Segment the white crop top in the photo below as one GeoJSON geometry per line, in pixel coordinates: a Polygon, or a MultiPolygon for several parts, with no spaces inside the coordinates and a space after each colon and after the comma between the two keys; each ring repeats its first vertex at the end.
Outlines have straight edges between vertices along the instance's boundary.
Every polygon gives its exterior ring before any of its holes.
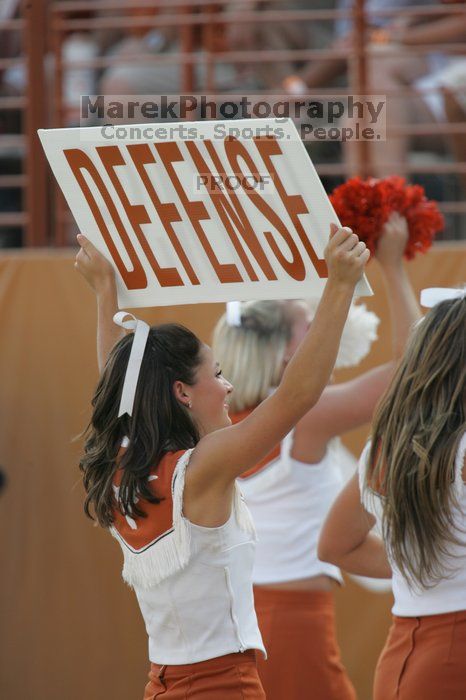
{"type": "MultiPolygon", "coordinates": [[[[406,581],[391,559],[389,551],[388,555],[393,571],[392,586],[395,603],[392,609],[393,614],[402,617],[414,617],[439,614],[457,611],[466,610],[466,488],[462,478],[462,471],[466,449],[466,432],[460,442],[455,462],[455,481],[452,485],[456,492],[458,499],[459,507],[455,509],[453,514],[459,542],[464,544],[449,545],[449,554],[445,560],[446,577],[431,587],[421,590],[415,588],[411,590],[406,581]]],[[[364,487],[370,443],[363,450],[359,463],[359,480],[361,495],[361,500],[365,508],[376,516],[380,514],[382,497],[371,490],[364,487]]]]}
{"type": "Polygon", "coordinates": [[[338,439],[332,440],[323,459],[317,464],[304,463],[291,458],[292,432],[281,443],[280,455],[260,471],[240,480],[240,487],[253,518],[257,533],[256,559],[253,574],[253,582],[258,585],[291,581],[321,575],[326,575],[342,583],[341,571],[334,565],[322,562],[317,558],[317,547],[320,531],[328,511],[345,482],[338,463],[338,454],[341,443],[338,439]]]}
{"type": "Polygon", "coordinates": [[[265,652],[254,608],[252,584],[252,573],[255,545],[255,533],[251,518],[237,487],[230,518],[223,526],[212,528],[202,527],[191,523],[182,514],[182,505],[185,471],[191,449],[177,461],[172,482],[173,504],[173,526],[148,546],[137,551],[130,549],[117,531],[113,528],[113,534],[120,542],[124,555],[123,577],[135,590],[149,637],[149,658],[153,663],[174,665],[194,663],[235,652],[242,652],[251,648],[265,652]]]}

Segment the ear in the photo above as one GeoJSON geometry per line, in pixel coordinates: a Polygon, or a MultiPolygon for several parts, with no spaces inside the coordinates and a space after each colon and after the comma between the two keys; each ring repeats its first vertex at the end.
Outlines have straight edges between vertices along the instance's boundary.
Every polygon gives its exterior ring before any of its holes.
{"type": "Polygon", "coordinates": [[[187,404],[190,398],[190,394],[189,391],[190,387],[186,384],[178,380],[173,383],[173,392],[175,397],[180,403],[187,404]]]}

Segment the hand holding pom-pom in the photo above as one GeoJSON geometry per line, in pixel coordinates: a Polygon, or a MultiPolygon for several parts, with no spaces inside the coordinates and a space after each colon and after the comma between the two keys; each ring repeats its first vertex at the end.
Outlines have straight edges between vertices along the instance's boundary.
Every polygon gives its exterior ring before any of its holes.
{"type": "Polygon", "coordinates": [[[381,233],[376,245],[375,256],[383,267],[399,265],[405,253],[409,237],[409,228],[406,218],[394,210],[390,215],[386,223],[382,226],[381,233]]]}
{"type": "Polygon", "coordinates": [[[380,251],[379,242],[382,237],[385,239],[383,251],[388,244],[385,238],[386,231],[384,227],[390,220],[390,225],[399,220],[390,218],[395,212],[407,221],[408,236],[403,255],[410,260],[418,252],[425,252],[431,247],[434,236],[444,227],[444,221],[436,203],[427,199],[423,188],[417,185],[407,185],[403,177],[393,176],[378,180],[373,178],[364,181],[359,178],[353,178],[335,189],[329,197],[342,224],[358,232],[360,239],[364,241],[373,255],[379,258],[384,257],[384,253],[380,251]]]}

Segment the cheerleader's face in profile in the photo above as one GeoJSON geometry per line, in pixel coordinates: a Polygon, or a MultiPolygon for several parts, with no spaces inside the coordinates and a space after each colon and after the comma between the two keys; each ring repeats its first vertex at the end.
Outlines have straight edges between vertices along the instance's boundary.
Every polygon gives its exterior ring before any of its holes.
{"type": "Polygon", "coordinates": [[[221,428],[229,426],[232,422],[228,415],[229,407],[229,396],[233,390],[232,384],[223,377],[219,363],[215,360],[211,348],[205,345],[201,349],[201,362],[196,371],[196,382],[191,386],[178,381],[174,385],[175,396],[181,402],[188,407],[191,416],[202,436],[221,428]]]}

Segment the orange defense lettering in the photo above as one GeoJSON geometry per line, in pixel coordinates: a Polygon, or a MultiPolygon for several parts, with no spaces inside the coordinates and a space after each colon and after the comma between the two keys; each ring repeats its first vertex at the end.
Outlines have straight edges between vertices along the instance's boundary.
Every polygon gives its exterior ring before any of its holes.
{"type": "Polygon", "coordinates": [[[210,217],[204,205],[201,201],[193,201],[189,200],[184,191],[173,166],[173,162],[181,162],[184,160],[180,150],[177,144],[173,143],[157,143],[155,147],[163,163],[169,177],[173,185],[206,254],[221,283],[243,282],[243,278],[235,264],[223,264],[219,262],[199,221],[208,220],[210,217]]]}
{"type": "Polygon", "coordinates": [[[114,262],[128,290],[147,288],[147,277],[134,248],[130,240],[110,194],[107,189],[96,167],[90,157],[80,149],[64,149],[64,155],[88,204],[92,214],[97,224],[114,262]],[[133,267],[132,271],[128,270],[120,256],[112,237],[106,225],[97,203],[83,174],[83,170],[87,171],[93,180],[104,202],[113,221],[133,267]]]}
{"type": "MultiPolygon", "coordinates": [[[[275,228],[285,241],[292,256],[291,261],[284,257],[271,232],[264,232],[267,241],[282,267],[294,280],[301,281],[305,279],[306,272],[304,263],[295,242],[283,222],[277,214],[265,201],[253,187],[243,187],[246,193],[256,207],[275,228]]],[[[224,141],[226,154],[235,175],[242,178],[243,174],[238,161],[242,159],[246,164],[250,172],[255,178],[256,182],[260,183],[260,175],[256,165],[248,151],[242,143],[234,137],[227,137],[224,141]]],[[[273,177],[276,188],[278,176],[274,170],[273,177]]]]}
{"type": "Polygon", "coordinates": [[[275,137],[262,137],[253,139],[256,147],[263,160],[266,167],[273,179],[277,190],[284,205],[295,227],[301,241],[320,278],[324,278],[328,277],[327,265],[324,259],[319,258],[312,245],[299,219],[299,215],[310,213],[309,212],[301,195],[289,195],[285,190],[284,186],[277,173],[271,159],[272,155],[284,155],[275,137]]]}
{"type": "MultiPolygon", "coordinates": [[[[255,233],[235,193],[230,190],[227,197],[216,182],[213,174],[201,154],[196,143],[192,141],[187,141],[186,146],[195,165],[200,174],[209,176],[210,185],[209,194],[219,216],[242,262],[251,281],[258,281],[258,277],[238,237],[237,231],[247,246],[264,273],[268,280],[276,280],[277,278],[255,233]],[[210,190],[214,188],[214,193],[210,190]]],[[[226,174],[223,166],[213,144],[209,139],[204,142],[217,172],[225,178],[226,174]]]]}
{"type": "Polygon", "coordinates": [[[141,228],[141,224],[150,224],[151,220],[146,209],[143,205],[132,205],[129,201],[122,185],[115,171],[116,166],[127,165],[118,146],[103,146],[96,149],[123,206],[132,227],[159,282],[162,287],[184,286],[183,280],[176,268],[172,267],[163,268],[159,265],[141,228]]]}
{"type": "Polygon", "coordinates": [[[161,202],[144,165],[156,163],[156,159],[148,144],[138,144],[136,145],[128,145],[127,149],[149,196],[160,218],[170,240],[189,278],[190,282],[194,285],[200,284],[199,280],[195,273],[181,244],[172,226],[172,222],[181,222],[182,218],[175,204],[171,202],[165,203],[161,202]]]}

